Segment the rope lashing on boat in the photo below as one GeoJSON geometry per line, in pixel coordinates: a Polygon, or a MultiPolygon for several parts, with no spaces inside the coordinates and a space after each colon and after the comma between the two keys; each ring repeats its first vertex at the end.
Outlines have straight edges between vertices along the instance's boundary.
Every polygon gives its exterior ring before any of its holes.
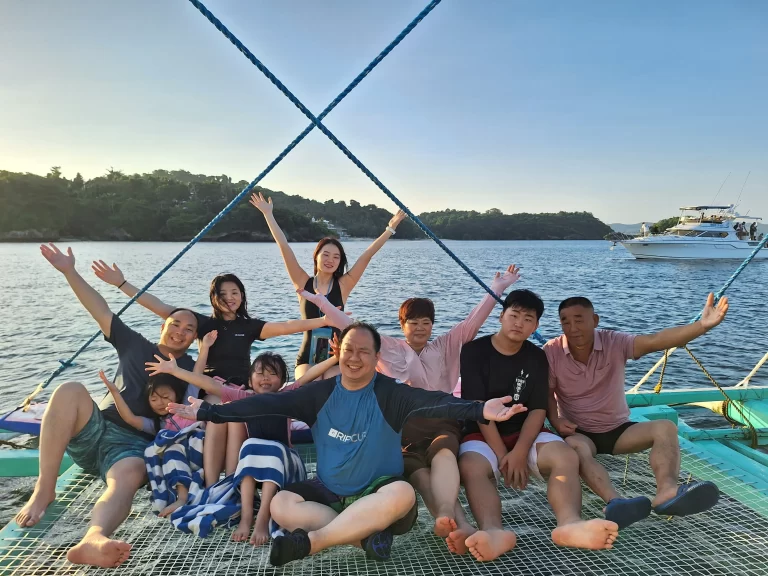
{"type": "MultiPolygon", "coordinates": [[[[194,237],[188,243],[177,255],[146,284],[117,313],[118,317],[140,297],[219,222],[233,209],[316,127],[316,123],[311,123],[250,183],[228,204],[194,237]]],[[[366,78],[369,74],[442,0],[432,0],[398,35],[392,42],[385,47],[321,113],[317,119],[323,119],[366,78]]],[[[72,365],[73,360],[79,356],[101,333],[100,331],[94,334],[68,359],[64,361],[59,361],[61,365],[29,395],[25,399],[19,408],[26,410],[33,399],[67,368],[72,365]]],[[[4,420],[7,416],[0,416],[0,421],[4,420]]]]}
{"type": "MultiPolygon", "coordinates": [[[[754,426],[744,413],[738,402],[733,402],[719,384],[704,366],[700,360],[694,355],[690,348],[687,345],[683,347],[715,387],[722,393],[725,398],[722,411],[723,415],[732,425],[745,426],[749,429],[752,448],[758,447],[758,437],[757,432],[754,426]],[[736,421],[729,417],[727,408],[731,404],[742,418],[743,422],[736,421]]],[[[669,356],[670,350],[665,350],[664,352],[662,368],[658,382],[654,388],[653,392],[659,394],[662,390],[664,376],[669,356]]],[[[768,358],[767,353],[764,358],[768,358]]]]}
{"type": "Polygon", "coordinates": [[[756,449],[759,445],[757,431],[754,426],[744,413],[743,409],[738,402],[734,402],[729,398],[727,394],[703,365],[700,360],[696,357],[687,345],[683,347],[693,360],[701,369],[714,386],[723,394],[724,398],[723,415],[733,424],[746,425],[750,433],[751,447],[756,449]],[[735,422],[727,417],[728,412],[727,409],[729,405],[734,407],[742,418],[743,422],[735,422]]]}
{"type": "Polygon", "coordinates": [[[664,353],[662,369],[660,375],[659,380],[654,389],[654,393],[658,394],[661,392],[663,384],[663,380],[668,359],[669,355],[669,350],[665,350],[664,353]]]}
{"type": "MultiPolygon", "coordinates": [[[[745,268],[752,261],[759,251],[765,247],[768,242],[768,234],[757,245],[750,254],[737,268],[729,278],[723,285],[714,295],[715,299],[715,305],[745,268]]],[[[665,356],[660,359],[638,382],[629,392],[632,393],[637,392],[656,370],[660,368],[666,361],[666,357],[674,352],[678,348],[671,348],[665,351],[665,356]]],[[[691,323],[698,321],[702,315],[699,312],[691,321],[691,323]]]]}
{"type": "MultiPolygon", "coordinates": [[[[325,126],[321,123],[321,118],[315,117],[309,109],[255,56],[229,29],[198,0],[189,0],[239,51],[298,109],[356,166],[395,204],[408,215],[411,220],[478,284],[502,305],[504,301],[498,296],[460,259],[402,202],[325,126]]],[[[541,345],[547,341],[536,330],[532,335],[541,345]]]]}
{"type": "Polygon", "coordinates": [[[738,387],[743,387],[747,386],[752,378],[759,370],[768,360],[768,351],[757,363],[746,377],[735,386],[738,387]]]}

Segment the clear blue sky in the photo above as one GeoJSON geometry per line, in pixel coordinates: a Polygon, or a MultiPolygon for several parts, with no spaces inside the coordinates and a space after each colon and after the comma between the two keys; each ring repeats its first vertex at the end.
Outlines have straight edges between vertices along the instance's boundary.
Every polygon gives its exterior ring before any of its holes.
{"type": "MultiPolygon", "coordinates": [[[[718,200],[735,202],[748,171],[753,171],[741,199],[743,211],[768,218],[768,1],[748,1],[446,0],[326,119],[327,126],[415,211],[444,208],[515,211],[589,210],[606,222],[635,222],[665,217],[682,204],[710,202],[727,173],[733,172],[718,200]]],[[[308,123],[300,113],[185,0],[70,0],[0,0],[0,169],[45,173],[51,165],[62,165],[65,176],[102,174],[111,166],[129,173],[165,168],[251,179],[308,123]]],[[[208,0],[208,5],[313,111],[318,112],[425,6],[427,0],[288,0],[282,1],[208,0]]],[[[263,182],[264,186],[319,199],[357,199],[389,208],[393,206],[321,133],[314,133],[263,182]]]]}

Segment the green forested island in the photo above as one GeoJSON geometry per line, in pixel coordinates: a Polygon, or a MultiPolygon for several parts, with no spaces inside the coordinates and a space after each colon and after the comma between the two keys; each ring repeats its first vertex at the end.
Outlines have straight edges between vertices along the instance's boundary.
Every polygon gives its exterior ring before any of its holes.
{"type": "MultiPolygon", "coordinates": [[[[234,182],[227,176],[196,175],[182,170],[175,171],[157,170],[151,173],[130,175],[111,169],[105,175],[85,181],[79,173],[71,180],[64,178],[59,167],[53,167],[46,176],[0,171],[0,241],[43,241],[64,239],[158,241],[185,241],[191,238],[249,183],[244,181],[234,182]]],[[[527,214],[505,214],[496,208],[485,212],[449,210],[423,213],[418,216],[442,239],[479,240],[569,239],[574,240],[602,239],[612,229],[587,212],[527,214]]],[[[362,205],[354,200],[321,202],[258,187],[255,189],[274,199],[276,217],[290,241],[314,241],[328,234],[337,235],[342,231],[352,237],[376,237],[384,229],[391,215],[388,210],[372,205],[362,205]]],[[[244,200],[207,235],[206,240],[221,241],[273,241],[261,214],[244,200]]],[[[409,220],[398,227],[397,237],[401,239],[423,238],[424,234],[409,220]]]]}

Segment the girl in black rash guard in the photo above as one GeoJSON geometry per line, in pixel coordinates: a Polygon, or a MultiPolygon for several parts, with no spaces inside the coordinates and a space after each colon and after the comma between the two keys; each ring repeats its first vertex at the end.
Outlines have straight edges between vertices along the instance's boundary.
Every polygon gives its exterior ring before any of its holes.
{"type": "MultiPolygon", "coordinates": [[[[209,293],[212,310],[210,317],[195,312],[198,322],[198,340],[215,329],[219,333],[216,342],[210,349],[205,370],[206,375],[219,378],[237,385],[247,385],[250,365],[250,348],[254,341],[321,328],[328,325],[320,313],[308,319],[279,322],[268,322],[251,317],[247,309],[247,299],[244,285],[235,274],[219,274],[212,280],[209,293]]],[[[103,261],[94,261],[92,267],[96,275],[102,280],[117,287],[129,297],[133,297],[140,290],[125,280],[122,272],[115,263],[111,267],[103,261]]],[[[176,307],[165,303],[146,291],[136,302],[165,319],[176,307]]]]}
{"type": "MultiPolygon", "coordinates": [[[[194,313],[198,321],[197,337],[201,340],[210,332],[217,331],[217,338],[208,351],[205,374],[233,384],[249,386],[250,348],[254,341],[321,328],[327,325],[324,317],[315,316],[310,319],[294,320],[283,322],[265,322],[257,318],[252,318],[248,312],[245,287],[235,274],[220,274],[212,280],[210,288],[210,299],[213,310],[211,316],[194,313]]],[[[204,464],[206,479],[213,478],[217,479],[226,462],[227,446],[236,444],[238,439],[228,442],[229,430],[226,425],[215,425],[207,427],[205,437],[204,464]]],[[[111,267],[103,261],[93,261],[92,269],[100,279],[117,287],[128,296],[132,297],[140,290],[126,281],[122,272],[115,263],[111,267]]],[[[136,302],[163,318],[167,317],[177,308],[146,292],[136,302]]],[[[209,396],[208,401],[218,402],[217,398],[209,396]]]]}
{"type": "MultiPolygon", "coordinates": [[[[262,213],[279,248],[289,275],[295,289],[325,295],[332,304],[343,309],[349,295],[361,277],[372,258],[395,232],[396,228],[406,215],[403,211],[398,211],[390,220],[385,230],[360,256],[352,267],[347,271],[347,258],[342,244],[335,238],[323,238],[317,245],[313,255],[314,273],[311,277],[299,264],[283,232],[274,218],[272,199],[267,199],[260,193],[254,193],[249,202],[262,213]]],[[[307,330],[296,361],[295,377],[300,378],[317,359],[309,357],[312,343],[312,330],[307,330]]],[[[301,314],[304,319],[318,318],[321,314],[315,305],[299,297],[301,314]]],[[[329,377],[338,373],[334,371],[324,376],[329,377]]],[[[326,341],[331,335],[331,330],[328,330],[326,341]]]]}

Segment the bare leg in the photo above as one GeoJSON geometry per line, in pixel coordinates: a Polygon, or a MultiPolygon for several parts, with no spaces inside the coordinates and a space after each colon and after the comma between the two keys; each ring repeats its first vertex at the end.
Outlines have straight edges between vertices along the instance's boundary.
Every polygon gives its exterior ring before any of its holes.
{"type": "Polygon", "coordinates": [[[133,499],[136,492],[146,481],[146,473],[143,458],[130,457],[119,461],[108,471],[106,479],[107,488],[94,506],[87,532],[81,541],[67,553],[67,558],[71,563],[107,567],[115,567],[127,560],[131,548],[130,544],[109,538],[130,512],[133,499]]]}
{"type": "Polygon", "coordinates": [[[447,545],[450,551],[457,554],[466,554],[469,550],[466,544],[466,540],[478,530],[468,522],[463,508],[458,499],[455,503],[455,508],[454,515],[456,519],[456,527],[447,535],[446,540],[447,545]]]}
{"type": "Polygon", "coordinates": [[[59,386],[52,395],[42,421],[39,448],[39,474],[33,494],[14,519],[20,527],[30,527],[38,523],[44,514],[47,507],[55,498],[55,486],[64,453],[69,441],[86,426],[92,414],[93,402],[88,392],[81,383],[69,382],[59,386]]]}
{"type": "Polygon", "coordinates": [[[431,514],[436,519],[434,531],[438,537],[447,538],[451,532],[455,531],[460,528],[474,530],[467,522],[462,507],[458,505],[459,479],[459,471],[455,456],[450,450],[445,449],[438,452],[432,459],[431,468],[423,468],[416,471],[409,477],[409,481],[420,494],[431,514]]]}
{"type": "Polygon", "coordinates": [[[537,444],[539,470],[543,475],[548,476],[548,499],[557,519],[558,526],[552,533],[552,538],[556,545],[571,547],[593,549],[610,549],[618,535],[618,526],[615,522],[599,519],[585,521],[581,520],[581,487],[579,479],[579,457],[574,450],[564,442],[555,441],[537,444]]]}
{"type": "Polygon", "coordinates": [[[376,492],[356,501],[325,526],[308,532],[312,554],[333,546],[345,544],[353,544],[358,545],[362,539],[376,532],[384,530],[397,520],[405,516],[411,509],[415,502],[415,494],[412,487],[407,482],[397,481],[382,487],[376,492]]]}
{"type": "Polygon", "coordinates": [[[575,450],[579,458],[579,472],[581,477],[591,490],[606,502],[619,498],[619,495],[613,486],[607,471],[595,458],[596,452],[596,448],[593,442],[587,437],[581,434],[575,434],[565,439],[566,443],[575,450]]]}
{"type": "Polygon", "coordinates": [[[207,488],[219,481],[224,465],[227,443],[228,428],[226,423],[217,424],[210,422],[206,426],[203,449],[203,464],[205,484],[207,488]]]}
{"type": "Polygon", "coordinates": [[[302,377],[307,371],[310,367],[310,365],[308,364],[303,364],[296,366],[294,370],[294,379],[296,380],[302,377]]]}
{"type": "Polygon", "coordinates": [[[240,450],[243,444],[248,437],[245,424],[237,422],[229,422],[227,426],[226,462],[225,469],[226,475],[230,475],[236,472],[240,457],[240,450]]]}
{"type": "Polygon", "coordinates": [[[279,526],[287,530],[292,531],[301,528],[308,531],[320,529],[334,520],[338,515],[334,510],[327,506],[313,502],[306,502],[300,495],[286,491],[280,491],[273,497],[270,508],[271,516],[279,526]]]}
{"type": "Polygon", "coordinates": [[[269,523],[270,525],[270,510],[271,502],[278,491],[278,485],[272,482],[266,481],[262,484],[261,495],[261,504],[256,519],[252,536],[251,535],[250,543],[256,546],[266,544],[270,538],[269,523]]]}
{"type": "Polygon", "coordinates": [[[160,517],[168,517],[176,510],[187,503],[189,492],[188,488],[185,485],[178,483],[175,487],[177,494],[176,500],[171,504],[163,509],[158,515],[160,517]]]}
{"type": "Polygon", "coordinates": [[[668,420],[654,420],[656,421],[638,423],[626,429],[618,439],[614,448],[614,454],[624,454],[640,452],[650,447],[650,464],[655,476],[657,485],[657,494],[651,505],[656,506],[674,497],[677,492],[677,484],[680,468],[680,452],[676,425],[668,420]]]}
{"type": "Polygon", "coordinates": [[[244,476],[240,484],[241,502],[241,518],[238,526],[232,535],[232,540],[236,542],[245,542],[249,537],[254,518],[253,512],[256,483],[255,478],[248,476],[244,476]]]}
{"type": "MultiPolygon", "coordinates": [[[[486,458],[480,454],[470,452],[462,455],[459,460],[459,468],[471,510],[478,524],[479,530],[466,538],[465,545],[476,559],[480,561],[488,561],[493,560],[513,549],[516,543],[516,535],[512,530],[503,530],[501,520],[501,503],[494,474],[490,464],[486,458]]],[[[456,544],[457,539],[449,536],[456,544]]]]}
{"type": "Polygon", "coordinates": [[[456,529],[458,519],[454,517],[455,511],[455,505],[458,499],[460,484],[460,477],[456,456],[449,449],[441,449],[433,458],[431,463],[430,486],[436,509],[434,515],[436,519],[435,532],[437,536],[445,538],[452,531],[456,529]]]}

